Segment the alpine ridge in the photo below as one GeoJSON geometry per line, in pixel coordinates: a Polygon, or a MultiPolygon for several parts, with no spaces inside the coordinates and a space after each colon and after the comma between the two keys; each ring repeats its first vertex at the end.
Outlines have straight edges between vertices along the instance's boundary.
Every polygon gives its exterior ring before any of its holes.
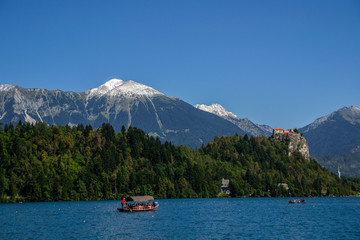
{"type": "Polygon", "coordinates": [[[19,86],[7,85],[0,85],[0,122],[5,123],[16,123],[20,121],[29,123],[44,122],[50,125],[66,125],[73,126],[78,124],[91,125],[95,128],[101,127],[103,123],[110,123],[116,131],[120,131],[123,125],[127,128],[131,126],[140,128],[151,136],[158,137],[163,141],[169,141],[177,145],[185,145],[195,148],[207,143],[217,136],[238,134],[245,135],[243,131],[230,122],[213,114],[202,111],[177,98],[170,97],[150,87],[131,80],[125,81],[118,79],[112,79],[98,87],[82,92],[67,92],[59,90],[34,89],[26,89],[19,86]]]}
{"type": "Polygon", "coordinates": [[[243,131],[252,136],[258,136],[263,135],[268,137],[272,135],[272,130],[273,130],[270,126],[264,125],[259,125],[255,124],[248,119],[246,118],[241,119],[236,115],[231,112],[227,111],[224,107],[219,104],[206,105],[204,104],[196,104],[195,107],[204,111],[212,113],[227,120],[237,126],[243,131]]]}

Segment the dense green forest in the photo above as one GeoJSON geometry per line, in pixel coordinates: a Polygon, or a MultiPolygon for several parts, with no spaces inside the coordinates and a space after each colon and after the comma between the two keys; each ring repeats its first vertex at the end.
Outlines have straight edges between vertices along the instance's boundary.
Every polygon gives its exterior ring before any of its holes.
{"type": "Polygon", "coordinates": [[[116,199],[130,195],[148,194],[160,198],[187,198],[218,197],[222,178],[230,179],[231,196],[240,197],[250,197],[345,195],[357,194],[360,184],[345,178],[339,179],[312,160],[308,161],[303,158],[300,153],[295,153],[293,157],[288,156],[286,145],[270,138],[241,136],[219,137],[207,145],[195,150],[184,146],[175,146],[168,142],[163,143],[159,140],[145,134],[142,130],[132,127],[127,130],[123,127],[120,133],[116,133],[111,125],[107,124],[96,130],[89,126],[80,125],[72,128],[68,126],[49,126],[43,123],[33,125],[20,123],[16,125],[4,125],[0,130],[0,202],[35,201],[54,201],[116,199]],[[289,190],[279,183],[287,183],[289,190]]]}

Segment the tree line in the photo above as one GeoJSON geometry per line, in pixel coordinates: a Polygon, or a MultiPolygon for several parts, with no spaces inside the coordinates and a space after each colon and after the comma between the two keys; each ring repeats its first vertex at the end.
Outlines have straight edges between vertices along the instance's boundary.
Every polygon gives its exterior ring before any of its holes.
{"type": "Polygon", "coordinates": [[[157,198],[196,198],[219,197],[221,178],[230,179],[229,189],[232,197],[316,196],[329,195],[339,196],[356,194],[359,189],[360,183],[345,178],[339,179],[313,160],[306,161],[299,152],[289,158],[286,144],[264,137],[252,137],[235,135],[218,137],[208,144],[196,149],[183,146],[175,146],[169,142],[162,143],[159,138],[155,138],[134,127],[123,128],[117,134],[111,125],[104,123],[99,129],[94,129],[89,125],[85,126],[81,124],[75,127],[63,126],[49,126],[44,123],[31,124],[19,122],[16,126],[12,124],[7,124],[0,128],[0,202],[41,201],[105,200],[122,198],[131,195],[152,195],[157,198]]]}

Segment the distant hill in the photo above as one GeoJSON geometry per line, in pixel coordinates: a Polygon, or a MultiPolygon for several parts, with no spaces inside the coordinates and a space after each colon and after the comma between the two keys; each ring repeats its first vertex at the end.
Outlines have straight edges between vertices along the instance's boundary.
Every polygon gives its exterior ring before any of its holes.
{"type": "Polygon", "coordinates": [[[67,125],[74,126],[78,124],[91,125],[96,129],[103,123],[110,123],[118,133],[122,126],[128,127],[133,126],[143,129],[148,134],[159,138],[164,141],[169,141],[177,145],[185,145],[195,148],[212,141],[215,136],[238,134],[242,135],[246,133],[230,122],[218,116],[200,110],[177,98],[170,97],[148,86],[132,81],[125,81],[113,79],[98,87],[81,93],[71,92],[66,92],[59,90],[33,89],[26,89],[18,86],[8,85],[0,85],[0,123],[15,123],[19,121],[32,123],[43,122],[52,125],[67,125]]]}
{"type": "Polygon", "coordinates": [[[312,123],[304,127],[299,129],[304,135],[308,142],[310,150],[310,154],[322,165],[333,171],[337,171],[338,165],[343,171],[344,175],[351,176],[360,176],[359,172],[360,158],[357,150],[360,145],[360,107],[354,105],[350,107],[345,107],[333,112],[326,116],[319,118],[312,123]]]}

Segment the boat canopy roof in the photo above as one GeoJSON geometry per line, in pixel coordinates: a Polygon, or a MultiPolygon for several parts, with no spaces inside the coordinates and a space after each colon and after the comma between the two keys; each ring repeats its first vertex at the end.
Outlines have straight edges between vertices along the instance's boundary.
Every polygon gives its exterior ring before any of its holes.
{"type": "Polygon", "coordinates": [[[125,199],[126,201],[141,202],[154,201],[154,198],[151,196],[132,196],[128,197],[125,199]]]}

